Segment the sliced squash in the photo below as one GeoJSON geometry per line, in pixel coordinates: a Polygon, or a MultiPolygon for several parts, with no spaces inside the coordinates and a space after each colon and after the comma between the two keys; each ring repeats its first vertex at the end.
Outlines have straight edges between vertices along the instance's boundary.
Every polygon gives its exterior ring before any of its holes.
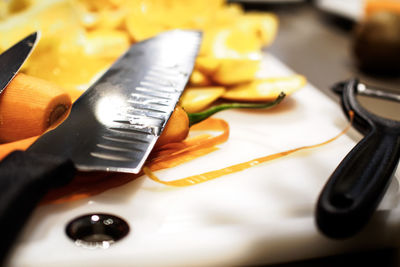
{"type": "Polygon", "coordinates": [[[191,87],[186,89],[183,94],[180,100],[181,105],[187,112],[192,113],[197,112],[203,110],[216,100],[222,95],[223,95],[226,89],[220,86],[214,86],[212,87],[191,87]]]}
{"type": "Polygon", "coordinates": [[[259,72],[261,64],[261,60],[259,59],[237,58],[239,59],[229,58],[225,58],[223,59],[219,59],[219,66],[212,75],[211,73],[212,80],[219,84],[224,85],[233,85],[246,82],[249,82],[255,79],[258,72],[259,72]]]}
{"type": "Polygon", "coordinates": [[[275,99],[282,91],[287,95],[289,95],[303,87],[306,83],[306,78],[301,75],[290,75],[292,76],[280,77],[267,78],[261,79],[257,79],[248,83],[242,84],[229,88],[222,96],[222,98],[231,100],[240,101],[266,101],[275,99]]]}

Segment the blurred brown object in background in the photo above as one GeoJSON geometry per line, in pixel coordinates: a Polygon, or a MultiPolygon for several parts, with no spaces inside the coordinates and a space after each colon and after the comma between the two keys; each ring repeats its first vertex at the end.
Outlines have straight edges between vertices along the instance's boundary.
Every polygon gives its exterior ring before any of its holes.
{"type": "Polygon", "coordinates": [[[366,0],[364,11],[366,16],[368,16],[374,13],[381,11],[387,11],[394,12],[400,14],[400,0],[366,0]]]}
{"type": "Polygon", "coordinates": [[[356,28],[355,33],[354,45],[353,50],[359,66],[363,71],[372,72],[377,74],[398,75],[400,74],[400,13],[388,11],[378,11],[368,15],[364,20],[359,23],[356,28]]]}
{"type": "Polygon", "coordinates": [[[353,45],[353,51],[359,67],[364,71],[376,74],[385,75],[400,75],[400,0],[367,0],[365,4],[365,17],[359,23],[355,29],[355,37],[353,45]]]}

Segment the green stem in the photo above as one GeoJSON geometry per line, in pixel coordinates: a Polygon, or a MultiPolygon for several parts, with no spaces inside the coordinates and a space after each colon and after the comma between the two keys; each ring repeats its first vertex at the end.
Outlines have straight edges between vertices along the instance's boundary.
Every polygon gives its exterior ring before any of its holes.
{"type": "Polygon", "coordinates": [[[248,108],[253,109],[270,108],[277,105],[278,104],[284,99],[285,95],[285,93],[281,92],[280,94],[274,101],[265,103],[236,103],[238,102],[232,103],[225,103],[218,105],[212,107],[204,111],[196,113],[187,113],[189,118],[189,127],[206,119],[216,113],[223,110],[237,108],[248,108]]]}

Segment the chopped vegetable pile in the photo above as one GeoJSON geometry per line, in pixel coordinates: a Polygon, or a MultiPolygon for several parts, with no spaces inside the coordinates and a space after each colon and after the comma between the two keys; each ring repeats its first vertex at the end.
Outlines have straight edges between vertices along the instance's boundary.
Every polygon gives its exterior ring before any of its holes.
{"type": "Polygon", "coordinates": [[[0,52],[35,30],[41,30],[41,39],[33,54],[24,66],[24,73],[53,82],[65,88],[86,89],[96,77],[121,55],[131,45],[169,29],[194,29],[203,31],[203,41],[193,74],[190,79],[190,84],[181,100],[181,106],[190,112],[198,112],[220,98],[248,101],[262,101],[275,99],[282,90],[287,94],[302,87],[305,83],[304,77],[284,77],[285,82],[280,82],[280,78],[272,81],[258,78],[262,56],[262,48],[268,47],[274,40],[278,30],[278,19],[274,14],[265,12],[246,12],[237,4],[228,4],[223,0],[103,0],[99,1],[81,0],[12,0],[0,2],[0,52]],[[280,90],[275,90],[278,83],[280,90]]]}
{"type": "MultiPolygon", "coordinates": [[[[0,53],[35,30],[41,30],[41,38],[36,48],[17,76],[0,97],[0,155],[0,159],[15,149],[25,149],[50,127],[56,126],[67,114],[72,102],[131,45],[167,30],[178,29],[195,29],[203,32],[203,39],[198,57],[188,85],[183,94],[147,165],[148,171],[172,167],[215,150],[217,145],[227,140],[229,135],[229,125],[221,119],[205,119],[216,112],[229,108],[270,108],[280,103],[285,96],[289,96],[307,83],[305,77],[297,73],[283,77],[262,77],[260,73],[262,68],[263,52],[275,39],[278,29],[278,19],[276,15],[266,12],[245,12],[239,4],[227,4],[224,0],[30,0],[0,1],[0,53]],[[29,118],[34,126],[28,129],[20,126],[27,122],[15,120],[15,103],[27,103],[15,91],[34,86],[38,91],[29,97],[33,103],[40,103],[39,107],[29,104],[24,108],[31,114],[29,118]],[[188,138],[189,131],[211,131],[220,132],[216,136],[204,135],[188,138]],[[11,127],[15,132],[5,132],[11,127]],[[59,111],[64,107],[64,113],[59,111]]],[[[77,199],[100,192],[133,179],[133,175],[119,175],[121,179],[103,179],[113,174],[77,174],[80,178],[70,186],[49,194],[45,202],[77,199]],[[95,178],[97,188],[83,192],[85,180],[92,185],[95,178]]]]}

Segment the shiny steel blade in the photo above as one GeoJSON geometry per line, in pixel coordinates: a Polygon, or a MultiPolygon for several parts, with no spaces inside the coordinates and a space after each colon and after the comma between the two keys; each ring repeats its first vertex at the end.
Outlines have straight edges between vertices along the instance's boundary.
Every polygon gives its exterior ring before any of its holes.
{"type": "Polygon", "coordinates": [[[373,97],[377,97],[381,99],[389,100],[393,101],[400,102],[400,95],[398,94],[388,92],[381,90],[377,88],[369,87],[371,86],[366,86],[365,84],[359,83],[357,87],[357,93],[361,94],[362,95],[373,97]]]}
{"type": "Polygon", "coordinates": [[[157,36],[134,45],[96,82],[75,102],[68,118],[59,127],[47,133],[31,146],[28,150],[55,155],[61,155],[72,159],[78,169],[83,170],[101,170],[138,173],[143,165],[174,109],[182,93],[192,71],[201,40],[201,32],[176,30],[161,34],[157,36]]]}
{"type": "MultiPolygon", "coordinates": [[[[382,99],[398,102],[400,102],[400,94],[390,92],[386,90],[382,90],[378,88],[374,87],[372,87],[363,83],[359,82],[357,88],[357,94],[370,97],[376,97],[382,99]]],[[[348,81],[344,81],[336,84],[332,87],[332,90],[336,93],[340,95],[343,93],[344,88],[348,85],[348,81]]]]}
{"type": "Polygon", "coordinates": [[[0,55],[0,95],[6,87],[13,78],[18,72],[20,68],[29,56],[31,53],[39,38],[39,32],[34,32],[5,51],[0,55]]]}

